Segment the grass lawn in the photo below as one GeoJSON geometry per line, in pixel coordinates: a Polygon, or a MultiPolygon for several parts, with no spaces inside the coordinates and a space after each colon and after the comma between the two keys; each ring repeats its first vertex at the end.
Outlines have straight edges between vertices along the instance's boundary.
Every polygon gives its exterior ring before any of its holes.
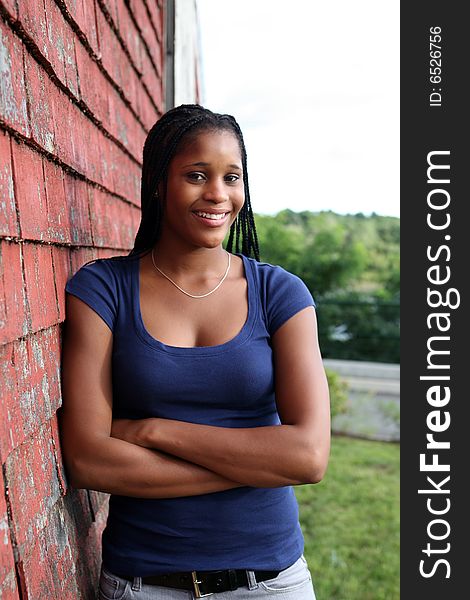
{"type": "Polygon", "coordinates": [[[295,487],[300,509],[300,519],[305,539],[305,552],[312,574],[317,600],[399,600],[399,446],[395,444],[361,440],[333,436],[330,460],[327,474],[320,484],[295,487]]]}

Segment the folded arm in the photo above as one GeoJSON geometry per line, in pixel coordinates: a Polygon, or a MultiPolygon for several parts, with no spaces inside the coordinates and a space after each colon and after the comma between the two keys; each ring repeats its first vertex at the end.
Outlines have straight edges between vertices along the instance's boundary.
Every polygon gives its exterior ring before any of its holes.
{"type": "Polygon", "coordinates": [[[189,496],[220,491],[240,486],[240,484],[210,470],[186,460],[111,437],[112,413],[111,357],[112,345],[112,333],[99,316],[82,301],[67,293],[67,317],[62,356],[62,389],[64,402],[60,412],[61,444],[69,479],[72,485],[121,495],[152,498],[189,496]]]}
{"type": "Polygon", "coordinates": [[[224,428],[164,419],[118,420],[113,423],[112,435],[139,445],[160,450],[208,469],[240,484],[259,487],[274,487],[307,483],[315,483],[321,480],[327,467],[330,441],[330,413],[328,388],[317,339],[316,317],[313,308],[306,308],[291,318],[276,331],[272,339],[275,365],[275,389],[277,406],[282,425],[248,428],[224,428]]]}

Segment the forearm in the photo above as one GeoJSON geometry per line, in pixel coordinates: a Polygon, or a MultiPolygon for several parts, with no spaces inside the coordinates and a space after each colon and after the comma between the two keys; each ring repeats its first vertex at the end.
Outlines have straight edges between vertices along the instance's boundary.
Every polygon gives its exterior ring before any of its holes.
{"type": "Polygon", "coordinates": [[[66,464],[70,480],[74,487],[91,489],[119,495],[146,498],[167,498],[198,495],[231,489],[240,485],[210,470],[179,458],[113,438],[104,436],[88,444],[86,451],[69,450],[66,454],[66,464]]]}
{"type": "Polygon", "coordinates": [[[285,425],[248,428],[223,428],[163,419],[148,419],[141,421],[135,432],[135,442],[144,446],[155,448],[208,469],[241,484],[258,487],[278,487],[319,481],[323,475],[328,443],[321,439],[321,431],[315,436],[315,428],[303,426],[285,425]]]}

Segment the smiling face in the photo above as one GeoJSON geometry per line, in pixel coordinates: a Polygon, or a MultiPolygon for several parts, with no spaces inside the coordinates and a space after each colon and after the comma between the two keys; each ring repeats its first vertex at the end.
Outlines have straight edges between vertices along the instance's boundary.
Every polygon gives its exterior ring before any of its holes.
{"type": "Polygon", "coordinates": [[[187,246],[212,248],[221,244],[244,203],[244,185],[240,147],[237,137],[228,130],[201,132],[189,143],[183,142],[183,148],[172,158],[168,171],[166,201],[162,225],[161,241],[172,239],[187,246]]]}

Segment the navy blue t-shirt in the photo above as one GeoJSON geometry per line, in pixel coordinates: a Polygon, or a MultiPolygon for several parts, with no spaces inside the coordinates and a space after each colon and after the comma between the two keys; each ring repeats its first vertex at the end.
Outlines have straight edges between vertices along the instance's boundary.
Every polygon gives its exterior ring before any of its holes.
{"type": "MultiPolygon", "coordinates": [[[[159,417],[230,428],[263,426],[280,424],[275,401],[273,359],[270,338],[283,323],[305,307],[315,305],[312,296],[301,279],[278,266],[258,262],[239,254],[243,261],[248,292],[248,316],[240,332],[228,342],[216,346],[176,347],[161,343],[145,329],[140,310],[139,277],[139,260],[99,259],[80,268],[67,283],[65,290],[81,299],[100,315],[113,333],[112,372],[113,394],[113,415],[117,418],[136,418],[159,417]]],[[[132,576],[143,576],[182,571],[223,569],[283,569],[295,562],[303,552],[303,539],[298,520],[298,506],[291,486],[276,488],[243,487],[231,490],[195,496],[165,499],[144,499],[115,495],[111,496],[108,520],[103,536],[103,562],[111,571],[132,576]]]]}

